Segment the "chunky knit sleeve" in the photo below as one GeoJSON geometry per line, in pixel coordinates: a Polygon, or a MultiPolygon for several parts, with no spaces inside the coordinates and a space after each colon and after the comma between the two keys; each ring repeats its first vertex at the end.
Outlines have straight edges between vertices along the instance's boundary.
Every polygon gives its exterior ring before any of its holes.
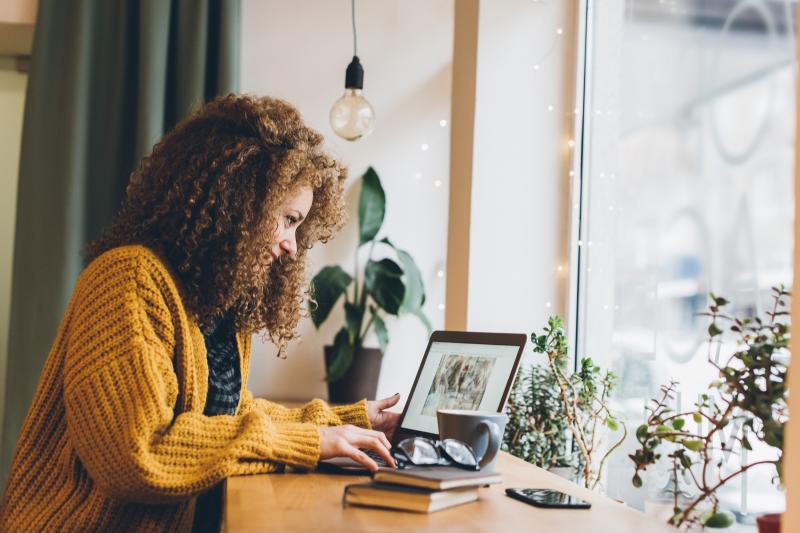
{"type": "Polygon", "coordinates": [[[319,430],[314,424],[271,417],[267,410],[255,409],[233,416],[208,417],[196,412],[175,413],[180,393],[173,358],[177,341],[168,302],[146,268],[142,268],[134,258],[101,261],[102,257],[86,269],[77,286],[73,301],[73,314],[66,339],[67,356],[64,365],[64,391],[68,437],[76,448],[79,458],[99,488],[113,497],[136,502],[159,503],[183,499],[207,489],[231,474],[254,473],[254,464],[263,465],[257,471],[273,470],[280,464],[312,469],[319,457],[319,430]]]}
{"type": "Polygon", "coordinates": [[[254,410],[262,412],[274,420],[297,422],[309,422],[321,426],[329,426],[350,424],[370,429],[371,427],[367,413],[367,403],[365,399],[353,404],[338,406],[330,406],[322,400],[318,399],[313,400],[301,407],[291,409],[264,399],[259,398],[255,399],[249,390],[244,390],[240,411],[249,412],[254,410]]]}

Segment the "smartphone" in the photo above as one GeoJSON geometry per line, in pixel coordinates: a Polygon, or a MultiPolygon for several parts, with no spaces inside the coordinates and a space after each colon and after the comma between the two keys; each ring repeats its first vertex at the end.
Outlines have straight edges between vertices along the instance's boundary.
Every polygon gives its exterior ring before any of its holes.
{"type": "Polygon", "coordinates": [[[567,494],[554,490],[525,488],[521,489],[507,488],[505,493],[513,498],[538,507],[551,508],[588,509],[592,506],[590,503],[567,494]]]}

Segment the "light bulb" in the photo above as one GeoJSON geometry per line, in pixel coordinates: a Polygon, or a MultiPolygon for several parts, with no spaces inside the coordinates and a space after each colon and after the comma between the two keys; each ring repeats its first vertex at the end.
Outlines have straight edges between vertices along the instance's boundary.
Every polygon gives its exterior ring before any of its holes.
{"type": "Polygon", "coordinates": [[[346,69],[345,94],[335,102],[330,112],[330,124],[336,134],[349,141],[355,141],[369,135],[375,127],[375,112],[371,105],[362,95],[364,71],[356,55],[346,69]]]}

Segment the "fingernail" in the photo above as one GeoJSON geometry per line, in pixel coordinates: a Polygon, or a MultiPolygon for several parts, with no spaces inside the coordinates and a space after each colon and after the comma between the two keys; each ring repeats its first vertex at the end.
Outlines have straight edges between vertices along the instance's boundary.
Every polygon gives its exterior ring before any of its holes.
{"type": "Polygon", "coordinates": [[[401,394],[398,392],[393,395],[394,396],[398,396],[401,394]]]}

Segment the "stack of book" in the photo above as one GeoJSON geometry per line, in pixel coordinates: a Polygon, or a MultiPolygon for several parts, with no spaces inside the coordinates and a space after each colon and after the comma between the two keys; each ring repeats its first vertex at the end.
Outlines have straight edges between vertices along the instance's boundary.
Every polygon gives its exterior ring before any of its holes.
{"type": "Polygon", "coordinates": [[[469,471],[453,467],[414,467],[405,469],[381,468],[374,474],[371,482],[352,484],[345,487],[344,500],[346,504],[421,512],[431,512],[478,500],[478,487],[502,482],[501,475],[493,472],[469,471]]]}

